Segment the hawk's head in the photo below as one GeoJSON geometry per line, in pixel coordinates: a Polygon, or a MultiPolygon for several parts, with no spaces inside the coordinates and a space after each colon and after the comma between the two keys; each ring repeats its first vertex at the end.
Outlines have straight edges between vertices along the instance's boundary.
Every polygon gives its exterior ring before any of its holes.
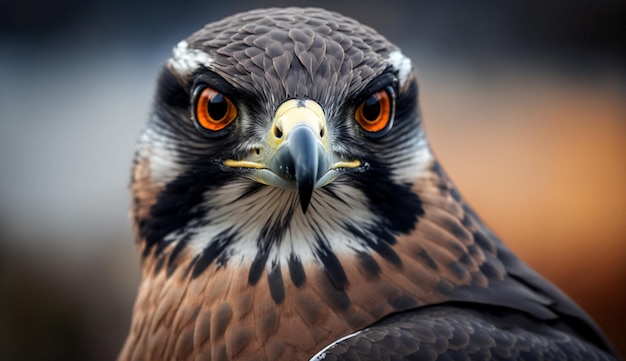
{"type": "Polygon", "coordinates": [[[430,164],[431,157],[420,122],[416,82],[409,59],[377,32],[341,15],[316,9],[292,9],[255,11],[237,15],[209,25],[178,44],[160,77],[152,114],[137,151],[133,191],[135,197],[134,216],[144,253],[159,256],[166,248],[173,247],[168,259],[171,264],[182,249],[189,249],[192,256],[210,254],[209,261],[198,263],[194,271],[199,272],[210,265],[219,267],[231,263],[255,263],[257,272],[268,266],[294,261],[319,262],[332,268],[335,255],[343,252],[356,253],[375,248],[381,238],[391,239],[412,229],[421,210],[419,200],[410,188],[419,172],[430,164]]]}

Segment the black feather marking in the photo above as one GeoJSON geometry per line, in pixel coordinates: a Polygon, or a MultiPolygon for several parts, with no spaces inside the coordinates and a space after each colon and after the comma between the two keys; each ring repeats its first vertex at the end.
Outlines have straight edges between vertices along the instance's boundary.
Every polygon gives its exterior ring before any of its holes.
{"type": "Polygon", "coordinates": [[[227,264],[231,256],[230,252],[227,251],[229,250],[225,250],[218,256],[215,262],[216,262],[216,266],[218,270],[219,269],[227,266],[227,264]]]}
{"type": "Polygon", "coordinates": [[[158,274],[161,270],[165,260],[165,256],[161,255],[162,256],[158,256],[158,258],[154,268],[154,274],[158,274]]]}
{"type": "Polygon", "coordinates": [[[478,256],[480,254],[479,247],[475,244],[471,244],[467,246],[467,250],[468,254],[474,257],[478,256]]]}
{"type": "Polygon", "coordinates": [[[424,214],[421,201],[417,194],[412,191],[409,186],[393,183],[391,179],[391,172],[388,167],[384,163],[374,159],[366,159],[365,161],[370,164],[370,168],[367,172],[366,176],[353,177],[353,181],[357,184],[357,187],[363,191],[368,198],[370,210],[380,218],[384,227],[378,229],[387,231],[390,235],[397,234],[408,234],[414,229],[419,217],[424,214]]]}
{"type": "Polygon", "coordinates": [[[459,279],[463,279],[468,273],[464,266],[459,262],[457,260],[446,265],[449,270],[459,279]]]}
{"type": "Polygon", "coordinates": [[[438,270],[438,266],[434,260],[430,255],[425,249],[421,248],[419,252],[417,254],[420,259],[429,267],[434,270],[438,270]]]}
{"type": "Polygon", "coordinates": [[[273,264],[271,270],[268,275],[268,282],[269,286],[270,294],[272,298],[276,304],[280,304],[284,301],[285,297],[285,292],[282,275],[280,264],[273,264]]]}
{"type": "Polygon", "coordinates": [[[501,278],[503,274],[503,270],[496,267],[495,262],[501,262],[488,254],[486,260],[479,268],[481,273],[483,273],[487,278],[492,279],[497,279],[501,278]]]}
{"type": "Polygon", "coordinates": [[[259,251],[254,259],[251,264],[248,276],[248,284],[255,285],[260,279],[264,271],[268,256],[268,253],[263,251],[259,251]]]}
{"type": "Polygon", "coordinates": [[[471,235],[463,225],[455,219],[448,219],[444,221],[444,227],[456,238],[460,240],[465,243],[469,243],[471,239],[471,235]]]}
{"type": "Polygon", "coordinates": [[[471,229],[473,226],[473,222],[470,216],[471,215],[466,212],[464,212],[464,215],[462,220],[461,221],[462,225],[468,229],[471,229]]]}
{"type": "Polygon", "coordinates": [[[161,241],[157,243],[155,249],[154,254],[157,255],[157,256],[162,254],[164,249],[173,242],[171,241],[173,240],[161,240],[161,241]]]}
{"type": "Polygon", "coordinates": [[[389,304],[393,307],[394,311],[401,311],[413,308],[417,306],[415,299],[411,296],[407,294],[402,294],[402,295],[396,298],[392,299],[389,300],[389,304]]]}
{"type": "Polygon", "coordinates": [[[472,259],[469,254],[470,253],[463,253],[459,259],[458,262],[466,266],[470,266],[474,263],[472,259]]]}
{"type": "Polygon", "coordinates": [[[370,227],[367,229],[374,237],[378,242],[382,241],[389,245],[394,245],[397,241],[396,237],[388,230],[384,226],[383,224],[379,224],[373,227],[370,227]]]}
{"type": "Polygon", "coordinates": [[[172,73],[167,67],[163,67],[157,82],[157,87],[156,100],[159,104],[163,104],[162,109],[181,110],[188,109],[190,105],[190,99],[188,94],[188,90],[181,80],[172,73]]]}
{"type": "Polygon", "coordinates": [[[319,283],[317,283],[322,294],[324,300],[335,310],[339,310],[344,311],[348,309],[351,303],[351,301],[345,289],[336,287],[336,286],[332,281],[330,276],[328,272],[324,272],[324,274],[319,279],[319,283]]]}
{"type": "Polygon", "coordinates": [[[200,256],[201,255],[196,255],[191,261],[187,268],[186,269],[183,275],[183,278],[186,278],[195,266],[200,256]]]}
{"type": "Polygon", "coordinates": [[[451,240],[453,241],[447,242],[447,247],[452,253],[456,255],[465,254],[466,252],[466,248],[455,240],[451,240]]]}
{"type": "Polygon", "coordinates": [[[279,242],[288,228],[285,225],[289,223],[293,214],[293,209],[286,209],[274,219],[269,222],[261,229],[257,243],[257,255],[251,264],[248,276],[248,283],[251,285],[255,285],[260,279],[264,271],[267,260],[269,254],[269,250],[279,242]]]}
{"type": "Polygon", "coordinates": [[[442,195],[443,194],[448,193],[450,188],[448,183],[443,179],[439,179],[441,180],[436,185],[442,195]]]}
{"type": "Polygon", "coordinates": [[[192,275],[192,279],[198,276],[218,257],[223,253],[226,248],[236,237],[238,233],[233,231],[230,227],[213,237],[209,244],[200,255],[193,269],[192,275]]]}
{"type": "Polygon", "coordinates": [[[169,256],[168,262],[167,277],[170,277],[173,272],[175,271],[176,267],[175,261],[181,251],[185,248],[193,233],[188,233],[179,240],[172,251],[169,256]]]}
{"type": "Polygon", "coordinates": [[[437,187],[442,194],[450,194],[455,201],[460,202],[463,200],[460,194],[455,188],[447,176],[441,165],[438,161],[434,161],[430,169],[431,171],[439,176],[439,184],[438,182],[437,187]]]}
{"type": "Polygon", "coordinates": [[[488,240],[482,232],[474,232],[473,236],[474,240],[475,243],[481,248],[491,253],[495,253],[496,251],[494,244],[488,240]]]}
{"type": "Polygon", "coordinates": [[[238,201],[249,197],[255,194],[265,187],[266,186],[260,183],[254,182],[252,183],[250,183],[250,184],[246,189],[235,201],[238,201]]]}
{"type": "Polygon", "coordinates": [[[290,222],[293,212],[291,211],[282,211],[287,213],[285,217],[278,216],[272,219],[266,224],[263,227],[260,232],[259,237],[257,241],[257,245],[260,252],[266,253],[273,246],[282,239],[285,233],[288,228],[287,226],[290,222]]]}
{"type": "Polygon", "coordinates": [[[441,277],[435,288],[436,291],[442,294],[447,295],[453,292],[456,288],[453,283],[448,280],[447,278],[443,277],[441,277]]]}
{"type": "Polygon", "coordinates": [[[344,204],[344,205],[348,205],[348,203],[341,197],[335,191],[335,185],[332,183],[324,187],[320,189],[320,190],[328,195],[334,199],[344,204]]]}
{"type": "Polygon", "coordinates": [[[384,226],[373,227],[370,231],[371,236],[355,226],[351,224],[345,224],[344,228],[349,232],[359,239],[363,240],[367,246],[376,252],[382,257],[393,264],[398,267],[402,267],[402,261],[396,252],[388,245],[396,242],[395,237],[389,232],[384,229],[384,226]]]}
{"type": "Polygon", "coordinates": [[[450,190],[450,193],[453,199],[457,202],[462,202],[463,200],[463,199],[459,191],[454,187],[453,186],[450,190]]]}
{"type": "Polygon", "coordinates": [[[381,271],[381,269],[379,265],[373,257],[367,252],[358,251],[357,254],[361,268],[361,269],[367,273],[369,279],[378,278],[381,271]]]}
{"type": "Polygon", "coordinates": [[[369,242],[368,245],[370,247],[382,257],[394,265],[401,268],[403,266],[402,261],[396,252],[385,242],[369,242]]]}
{"type": "Polygon", "coordinates": [[[207,209],[201,205],[204,199],[203,195],[207,188],[206,183],[199,181],[200,176],[190,172],[180,176],[168,184],[160,194],[155,203],[151,208],[149,218],[140,224],[139,231],[141,238],[145,240],[146,245],[142,256],[145,257],[149,254],[151,249],[157,245],[156,249],[159,253],[164,249],[165,237],[175,231],[182,231],[191,222],[202,218],[202,215],[206,213],[207,209]]]}
{"type": "Polygon", "coordinates": [[[344,269],[340,262],[337,258],[335,254],[324,244],[324,242],[318,239],[317,241],[318,247],[316,253],[318,257],[324,266],[325,272],[331,282],[335,288],[343,290],[348,284],[348,280],[344,269]]]}
{"type": "Polygon", "coordinates": [[[299,258],[292,252],[289,258],[288,263],[290,274],[291,279],[294,285],[297,288],[301,287],[306,281],[306,275],[302,264],[299,258]]]}

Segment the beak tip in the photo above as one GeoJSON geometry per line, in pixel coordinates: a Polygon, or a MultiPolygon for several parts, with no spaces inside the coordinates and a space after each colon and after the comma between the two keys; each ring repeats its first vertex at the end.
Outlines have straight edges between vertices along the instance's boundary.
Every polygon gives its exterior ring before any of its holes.
{"type": "Polygon", "coordinates": [[[299,187],[298,192],[299,195],[301,208],[303,212],[303,214],[306,214],[309,205],[311,200],[313,189],[313,187],[299,187]]]}
{"type": "Polygon", "coordinates": [[[306,202],[301,199],[301,207],[303,214],[306,214],[308,208],[309,202],[306,202]]]}

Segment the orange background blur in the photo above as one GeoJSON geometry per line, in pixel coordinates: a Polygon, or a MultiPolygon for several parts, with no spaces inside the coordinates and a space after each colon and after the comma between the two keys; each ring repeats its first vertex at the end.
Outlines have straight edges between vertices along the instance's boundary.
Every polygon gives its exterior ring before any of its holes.
{"type": "Polygon", "coordinates": [[[65,0],[0,2],[0,360],[110,360],[116,355],[126,335],[139,276],[138,261],[127,217],[130,196],[127,188],[134,143],[147,117],[157,71],[177,42],[205,24],[237,11],[271,5],[315,5],[337,10],[379,30],[411,57],[418,72],[423,117],[434,151],[463,194],[477,212],[520,257],[570,295],[597,320],[621,352],[626,355],[626,87],[626,62],[623,58],[625,5],[617,1],[561,1],[463,2],[455,6],[442,2],[416,1],[254,1],[226,2],[193,0],[185,3],[160,1],[121,2],[65,0]]]}

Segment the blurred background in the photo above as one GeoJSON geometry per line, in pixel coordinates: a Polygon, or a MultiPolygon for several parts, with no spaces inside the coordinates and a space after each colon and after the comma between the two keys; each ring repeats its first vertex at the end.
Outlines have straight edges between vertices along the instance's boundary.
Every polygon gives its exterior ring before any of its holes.
{"type": "Polygon", "coordinates": [[[509,1],[505,2],[349,1],[160,1],[0,0],[0,360],[110,360],[115,357],[127,333],[134,297],[139,279],[138,258],[127,217],[130,196],[127,188],[134,144],[149,110],[156,74],[170,54],[172,46],[204,24],[247,9],[277,5],[313,5],[339,11],[379,30],[411,56],[418,71],[424,120],[436,153],[469,202],[514,251],[533,267],[564,289],[598,321],[622,353],[626,355],[626,82],[626,9],[623,1],[509,1]]]}

